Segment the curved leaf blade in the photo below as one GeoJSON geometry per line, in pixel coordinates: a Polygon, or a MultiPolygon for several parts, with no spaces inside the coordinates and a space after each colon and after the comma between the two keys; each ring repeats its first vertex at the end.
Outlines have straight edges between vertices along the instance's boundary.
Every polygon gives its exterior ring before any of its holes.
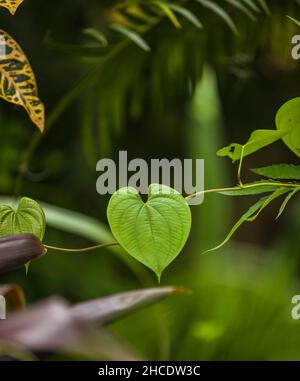
{"type": "Polygon", "coordinates": [[[298,26],[300,26],[300,20],[298,20],[288,15],[286,17],[290,19],[292,21],[298,26]]]}
{"type": "Polygon", "coordinates": [[[161,9],[161,10],[171,22],[177,29],[181,28],[181,25],[176,15],[167,4],[161,1],[151,1],[151,3],[161,9]]]}
{"type": "Polygon", "coordinates": [[[259,200],[247,210],[247,212],[242,215],[242,216],[236,223],[230,231],[226,237],[223,242],[222,242],[217,246],[211,249],[205,251],[203,254],[217,250],[223,247],[230,239],[233,235],[243,223],[249,220],[261,207],[268,198],[268,196],[264,197],[259,200]]]}
{"type": "Polygon", "coordinates": [[[243,145],[237,143],[233,143],[219,150],[217,153],[218,156],[227,156],[232,159],[233,162],[240,160],[242,158],[254,153],[260,149],[265,147],[271,144],[289,134],[291,130],[290,128],[286,128],[282,130],[265,130],[261,129],[259,130],[255,130],[251,135],[248,141],[243,145]]]}
{"type": "Polygon", "coordinates": [[[110,28],[120,33],[131,40],[133,42],[143,50],[147,52],[148,52],[152,49],[150,47],[144,39],[137,33],[129,29],[128,28],[118,24],[114,24],[110,25],[110,28]]]}
{"type": "Polygon", "coordinates": [[[202,28],[203,26],[202,24],[196,16],[189,10],[188,9],[181,6],[170,4],[168,4],[169,8],[170,8],[175,12],[176,12],[185,18],[190,22],[196,27],[198,28],[202,28]]]}
{"type": "Polygon", "coordinates": [[[195,0],[199,3],[204,7],[211,10],[213,12],[221,18],[229,27],[235,35],[238,35],[238,31],[236,26],[230,15],[219,5],[212,1],[208,0],[195,0]]]}
{"type": "Polygon", "coordinates": [[[264,11],[267,15],[270,15],[271,13],[268,5],[266,1],[264,0],[258,0],[258,2],[260,6],[264,11]]]}
{"type": "Polygon", "coordinates": [[[260,10],[258,6],[257,6],[253,0],[242,0],[243,2],[249,6],[249,8],[250,8],[254,11],[258,13],[260,12],[260,10]]]}
{"type": "Polygon", "coordinates": [[[250,19],[253,21],[257,20],[256,19],[255,17],[249,9],[244,5],[239,1],[241,0],[226,0],[226,2],[227,2],[233,6],[238,9],[246,15],[250,19]]]}
{"type": "Polygon", "coordinates": [[[45,117],[45,111],[44,106],[38,95],[36,80],[33,71],[25,54],[16,41],[8,34],[4,31],[0,29],[0,97],[9,102],[23,107],[27,112],[31,120],[39,129],[42,133],[44,131],[45,117]]]}
{"type": "Polygon", "coordinates": [[[289,188],[281,187],[276,190],[270,195],[267,198],[256,213],[250,217],[249,217],[247,221],[254,221],[263,210],[273,201],[284,194],[290,191],[290,189],[289,188]]]}
{"type": "Polygon", "coordinates": [[[299,165],[287,164],[277,164],[269,166],[260,168],[258,168],[252,169],[250,170],[256,174],[269,178],[274,179],[285,179],[300,180],[300,167],[299,165]]]}
{"type": "Polygon", "coordinates": [[[134,291],[125,292],[111,295],[97,299],[77,304],[71,308],[71,312],[76,319],[83,323],[96,323],[102,325],[109,323],[124,316],[131,312],[158,301],[167,297],[173,294],[184,292],[182,289],[173,287],[163,287],[159,288],[150,288],[134,291]]]}
{"type": "Polygon", "coordinates": [[[276,218],[277,219],[282,215],[288,203],[291,199],[300,189],[300,187],[297,187],[287,195],[281,206],[277,215],[276,218]]]}
{"type": "Polygon", "coordinates": [[[289,148],[292,151],[300,158],[300,96],[287,102],[281,106],[276,115],[276,126],[279,131],[290,129],[290,133],[283,137],[283,141],[289,148]]]}

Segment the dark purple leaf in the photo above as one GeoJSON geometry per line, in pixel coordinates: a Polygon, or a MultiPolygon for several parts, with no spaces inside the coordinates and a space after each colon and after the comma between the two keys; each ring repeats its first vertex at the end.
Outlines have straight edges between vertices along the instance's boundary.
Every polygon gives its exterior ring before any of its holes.
{"type": "Polygon", "coordinates": [[[86,322],[102,324],[105,324],[114,320],[132,311],[164,298],[175,293],[182,292],[182,289],[171,287],[163,287],[159,288],[151,288],[117,294],[82,303],[75,305],[71,310],[74,316],[81,321],[86,322]]]}
{"type": "Polygon", "coordinates": [[[1,238],[0,239],[0,273],[8,272],[24,265],[31,260],[41,256],[46,252],[44,247],[40,241],[33,235],[29,234],[22,234],[1,238]]]}

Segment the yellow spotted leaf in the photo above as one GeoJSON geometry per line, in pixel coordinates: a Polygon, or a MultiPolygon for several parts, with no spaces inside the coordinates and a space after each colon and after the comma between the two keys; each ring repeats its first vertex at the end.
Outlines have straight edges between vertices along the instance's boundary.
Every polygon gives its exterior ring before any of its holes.
{"type": "Polygon", "coordinates": [[[8,9],[10,12],[10,13],[14,15],[19,6],[24,0],[0,0],[0,7],[4,7],[8,9]]]}
{"type": "Polygon", "coordinates": [[[20,46],[16,43],[14,39],[4,31],[0,29],[0,97],[11,103],[24,107],[33,123],[43,132],[45,120],[45,111],[44,106],[38,95],[36,80],[33,71],[27,58],[20,46]]]}

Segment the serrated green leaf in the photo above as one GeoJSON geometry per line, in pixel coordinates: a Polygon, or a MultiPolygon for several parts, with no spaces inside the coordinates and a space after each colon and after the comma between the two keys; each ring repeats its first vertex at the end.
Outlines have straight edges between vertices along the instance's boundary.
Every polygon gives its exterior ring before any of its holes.
{"type": "Polygon", "coordinates": [[[169,4],[168,3],[169,8],[186,18],[189,21],[196,27],[198,28],[202,28],[203,26],[202,24],[196,16],[190,11],[186,8],[177,5],[169,4]]]}
{"type": "Polygon", "coordinates": [[[277,219],[281,216],[285,209],[288,203],[291,199],[300,189],[300,187],[297,187],[287,195],[281,206],[277,215],[276,218],[277,219]]]}
{"type": "Polygon", "coordinates": [[[42,241],[45,232],[46,222],[45,215],[43,210],[37,202],[31,199],[23,197],[20,201],[16,210],[10,206],[6,205],[0,205],[0,237],[8,236],[18,234],[26,233],[30,233],[34,235],[41,241],[42,241]]]}
{"type": "Polygon", "coordinates": [[[227,0],[225,1],[235,7],[241,11],[253,21],[257,20],[256,19],[256,18],[248,8],[239,1],[241,0],[227,0]]]}
{"type": "Polygon", "coordinates": [[[292,151],[300,158],[300,97],[291,100],[282,105],[276,115],[276,126],[279,131],[290,129],[290,133],[283,137],[284,142],[290,149],[292,151]]]}
{"type": "Polygon", "coordinates": [[[151,1],[151,3],[161,9],[162,11],[169,19],[176,28],[181,28],[181,25],[178,19],[175,14],[169,7],[166,3],[159,1],[151,1]]]}
{"type": "Polygon", "coordinates": [[[149,268],[154,271],[159,279],[163,271],[176,257],[180,252],[189,236],[191,225],[191,214],[190,209],[186,201],[180,193],[164,185],[151,184],[148,189],[148,200],[144,203],[136,189],[129,187],[122,188],[113,194],[109,202],[107,210],[108,221],[113,235],[120,244],[129,254],[149,268]]]}
{"type": "Polygon", "coordinates": [[[231,17],[221,6],[214,2],[209,0],[194,0],[196,1],[206,8],[209,9],[221,18],[223,19],[223,20],[229,27],[233,32],[233,33],[237,35],[238,33],[238,31],[234,22],[231,17]]]}
{"type": "Polygon", "coordinates": [[[290,129],[286,128],[285,130],[255,130],[251,135],[248,141],[243,145],[237,143],[233,143],[228,146],[221,149],[217,152],[217,156],[227,156],[231,158],[233,162],[240,160],[241,158],[249,155],[268,145],[269,145],[282,138],[286,135],[290,133],[290,129]]]}
{"type": "Polygon", "coordinates": [[[110,28],[122,34],[126,37],[128,38],[143,50],[147,52],[148,52],[152,49],[150,47],[144,39],[137,33],[129,29],[128,28],[118,24],[114,24],[110,25],[110,28]]]}
{"type": "Polygon", "coordinates": [[[277,179],[285,179],[300,180],[300,165],[286,164],[275,164],[277,165],[273,165],[265,167],[259,168],[251,169],[251,171],[257,174],[268,178],[277,179]]]}
{"type": "Polygon", "coordinates": [[[242,216],[236,223],[230,231],[224,241],[217,246],[204,252],[204,254],[210,252],[217,250],[224,246],[230,239],[240,226],[250,218],[263,204],[268,197],[264,197],[259,200],[247,210],[247,212],[242,215],[242,216]]]}

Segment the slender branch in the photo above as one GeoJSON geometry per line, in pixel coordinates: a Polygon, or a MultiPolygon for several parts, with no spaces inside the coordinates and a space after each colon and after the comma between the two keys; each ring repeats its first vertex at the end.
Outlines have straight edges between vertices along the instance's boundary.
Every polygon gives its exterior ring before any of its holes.
{"type": "Polygon", "coordinates": [[[285,187],[294,188],[299,186],[299,184],[293,183],[273,182],[259,182],[261,183],[245,184],[232,187],[219,188],[209,189],[198,192],[192,194],[187,196],[185,199],[188,200],[204,194],[211,193],[216,193],[230,191],[236,191],[246,189],[259,187],[266,186],[272,186],[285,187]]]}
{"type": "Polygon", "coordinates": [[[111,242],[109,243],[104,243],[89,247],[83,248],[64,248],[47,245],[44,245],[45,248],[51,250],[63,252],[67,252],[72,253],[72,252],[77,253],[81,253],[93,251],[97,249],[105,248],[107,247],[116,246],[120,244],[117,242],[111,242]]]}
{"type": "MultiPolygon", "coordinates": [[[[197,192],[187,196],[185,199],[188,200],[196,197],[200,195],[211,193],[217,193],[229,191],[236,191],[244,189],[254,188],[258,188],[264,186],[272,186],[294,188],[296,189],[300,187],[299,183],[287,183],[279,182],[273,181],[275,182],[264,182],[249,184],[241,184],[237,186],[232,187],[216,188],[204,190],[200,192],[197,192]]],[[[63,252],[74,253],[81,253],[93,251],[98,249],[105,248],[113,246],[119,246],[120,244],[116,242],[102,243],[97,245],[84,248],[65,248],[52,246],[48,245],[44,245],[45,248],[51,250],[63,252]]]]}
{"type": "Polygon", "coordinates": [[[238,183],[242,188],[243,186],[243,184],[241,178],[241,174],[243,161],[244,155],[244,150],[245,146],[242,146],[241,155],[239,163],[237,175],[238,183]]]}

